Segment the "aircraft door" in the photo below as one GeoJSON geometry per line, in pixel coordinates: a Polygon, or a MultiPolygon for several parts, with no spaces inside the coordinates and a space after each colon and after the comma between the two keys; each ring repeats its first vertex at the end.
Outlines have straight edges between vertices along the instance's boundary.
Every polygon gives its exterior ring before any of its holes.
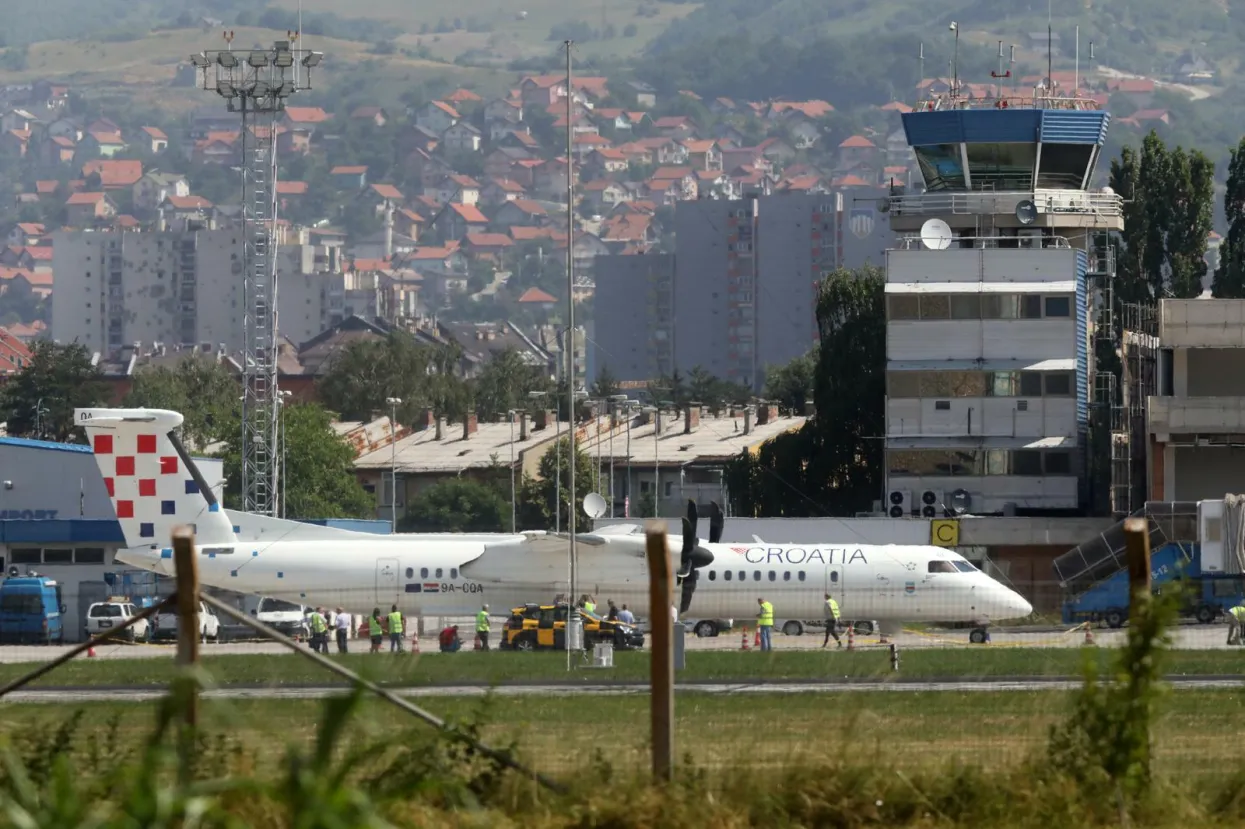
{"type": "MultiPolygon", "coordinates": [[[[837,601],[842,615],[842,619],[846,620],[852,618],[849,614],[851,613],[850,605],[847,599],[844,577],[844,570],[841,566],[831,565],[826,567],[824,579],[824,593],[827,593],[837,601]]],[[[822,601],[824,613],[824,595],[822,601]]]]}
{"type": "Polygon", "coordinates": [[[375,583],[376,589],[376,601],[381,604],[391,604],[398,602],[400,589],[399,584],[399,560],[395,558],[377,558],[376,563],[375,583]]]}

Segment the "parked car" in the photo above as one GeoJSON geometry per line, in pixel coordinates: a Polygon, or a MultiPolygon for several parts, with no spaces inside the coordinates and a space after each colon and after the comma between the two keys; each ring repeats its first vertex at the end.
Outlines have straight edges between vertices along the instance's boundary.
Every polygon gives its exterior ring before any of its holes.
{"type": "Polygon", "coordinates": [[[730,619],[683,619],[682,622],[686,628],[700,638],[711,638],[732,630],[734,626],[734,620],[730,619]]]}
{"type": "MultiPolygon", "coordinates": [[[[179,623],[178,610],[176,604],[172,604],[156,615],[152,638],[156,640],[163,639],[176,639],[178,635],[179,623]]],[[[200,601],[198,614],[199,626],[199,634],[202,641],[218,641],[220,636],[220,621],[213,611],[200,601]]]]}
{"type": "MultiPolygon", "coordinates": [[[[87,637],[96,636],[110,629],[121,626],[138,614],[136,606],[125,598],[115,598],[109,601],[93,603],[88,609],[85,626],[87,637]]],[[[121,638],[130,642],[148,639],[150,627],[148,619],[143,619],[128,627],[121,638]]]]}

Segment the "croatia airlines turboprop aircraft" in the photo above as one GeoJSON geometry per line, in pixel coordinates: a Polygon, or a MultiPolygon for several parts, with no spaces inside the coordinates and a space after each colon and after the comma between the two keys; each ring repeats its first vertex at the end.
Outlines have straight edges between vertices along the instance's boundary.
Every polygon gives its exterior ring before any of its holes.
{"type": "MultiPolygon", "coordinates": [[[[173,576],[170,538],[177,525],[192,525],[197,536],[200,581],[214,587],[361,612],[396,604],[409,616],[472,614],[487,602],[495,612],[569,592],[568,535],[540,532],[509,534],[375,534],[349,531],[224,510],[174,432],[184,420],[178,412],[149,409],[78,409],[74,418],[88,435],[128,546],[116,555],[123,563],[173,576]]],[[[722,510],[713,504],[708,542],[696,537],[697,510],[691,503],[681,538],[670,538],[671,553],[678,565],[678,611],[702,618],[751,618],[763,596],[782,618],[820,618],[825,592],[834,595],[847,618],[878,620],[887,633],[913,621],[978,622],[973,638],[989,623],[1030,615],[1031,604],[950,550],[930,546],[827,544],[720,543],[723,527],[722,510]]],[[[642,526],[618,525],[578,536],[578,591],[630,605],[639,616],[648,614],[648,582],[642,526]]]]}

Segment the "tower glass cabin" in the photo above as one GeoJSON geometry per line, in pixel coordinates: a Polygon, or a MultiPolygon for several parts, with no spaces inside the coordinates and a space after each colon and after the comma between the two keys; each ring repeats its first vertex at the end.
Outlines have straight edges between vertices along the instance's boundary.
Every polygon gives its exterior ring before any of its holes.
{"type": "Polygon", "coordinates": [[[1107,234],[1122,227],[1122,200],[1108,189],[1090,190],[1110,119],[1093,100],[1059,97],[969,99],[952,95],[926,101],[902,120],[924,182],[924,192],[894,193],[886,206],[899,244],[887,254],[886,510],[891,516],[942,516],[946,508],[976,514],[1054,514],[1078,512],[1087,507],[1087,446],[1094,371],[1092,342],[1099,296],[1110,287],[1112,261],[1107,234]]]}

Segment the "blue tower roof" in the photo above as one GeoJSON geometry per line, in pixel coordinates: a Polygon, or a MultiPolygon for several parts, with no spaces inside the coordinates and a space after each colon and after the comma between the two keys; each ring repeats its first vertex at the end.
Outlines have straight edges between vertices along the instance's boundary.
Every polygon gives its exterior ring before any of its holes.
{"type": "Polygon", "coordinates": [[[927,101],[916,110],[901,116],[907,141],[914,150],[928,191],[987,191],[1082,190],[1088,187],[1105,140],[1110,114],[1100,110],[1092,100],[1032,97],[970,98],[947,96],[927,101]]]}
{"type": "Polygon", "coordinates": [[[975,143],[1047,143],[1103,145],[1111,114],[1104,111],[1091,111],[1009,108],[1005,109],[969,109],[934,111],[918,111],[902,114],[903,124],[909,145],[914,147],[942,144],[975,143]]]}

